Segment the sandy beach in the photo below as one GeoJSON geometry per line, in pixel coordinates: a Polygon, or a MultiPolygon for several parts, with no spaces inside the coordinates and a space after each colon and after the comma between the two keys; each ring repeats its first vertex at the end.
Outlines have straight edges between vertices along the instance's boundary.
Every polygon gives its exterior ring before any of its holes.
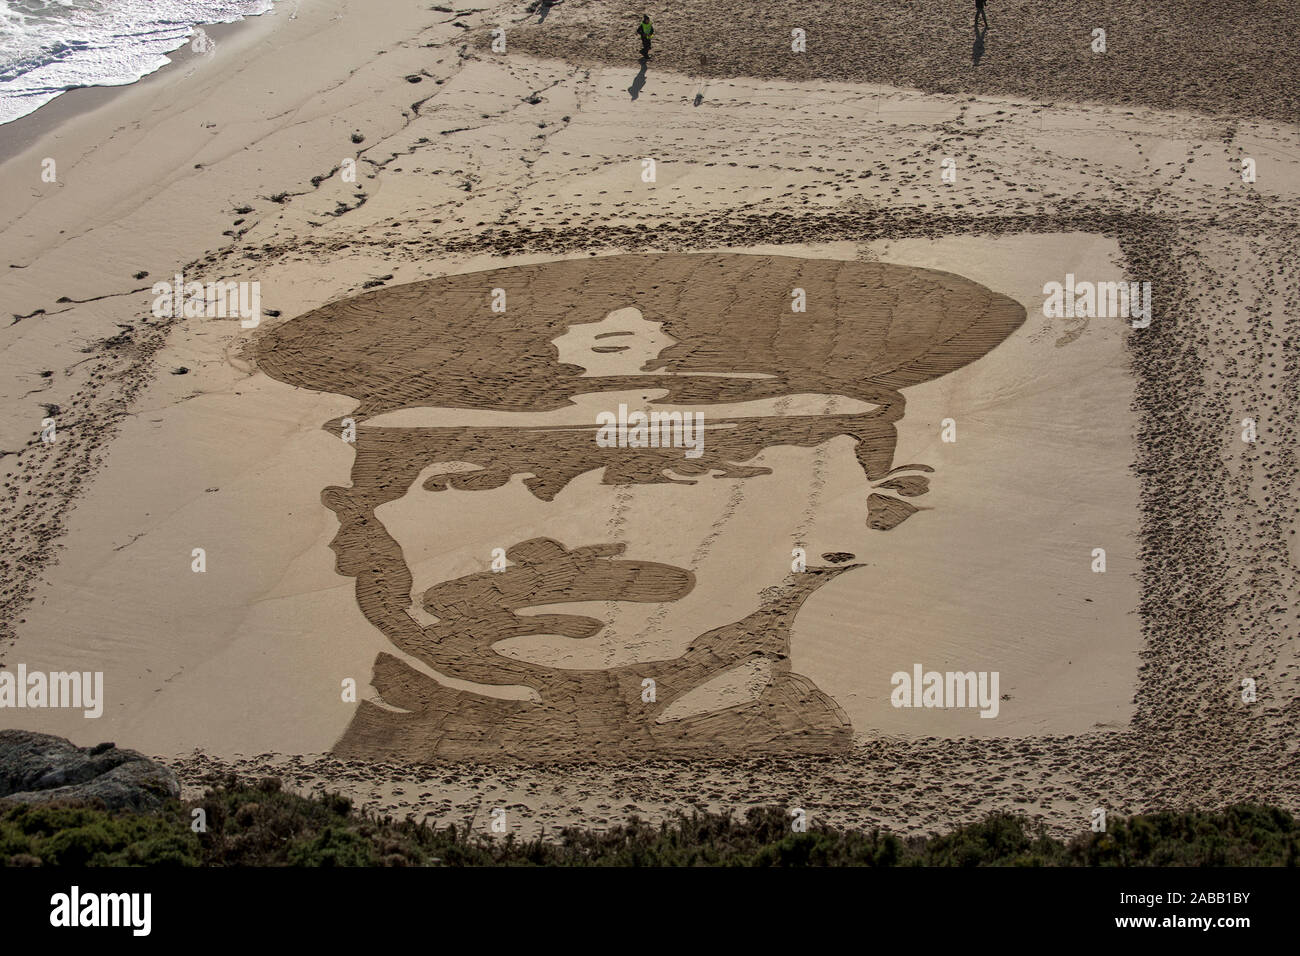
{"type": "Polygon", "coordinates": [[[976,65],[965,11],[951,23],[903,4],[688,4],[657,13],[654,55],[640,64],[632,31],[642,9],[593,0],[469,9],[393,0],[309,0],[212,33],[217,42],[124,89],[73,91],[0,131],[3,401],[0,405],[0,666],[104,674],[104,710],[0,708],[0,723],[159,755],[195,789],[214,773],[275,773],[303,791],[345,790],[367,808],[458,824],[505,805],[514,832],[772,803],[804,807],[823,822],[928,833],[1002,809],[1023,810],[1063,835],[1085,829],[1095,806],[1121,813],[1265,800],[1300,811],[1295,732],[1300,709],[1297,401],[1300,397],[1300,133],[1290,72],[1297,20],[1278,2],[1226,20],[1211,6],[991,6],[976,65]],[[701,415],[700,455],[592,441],[599,414],[620,408],[701,415]],[[155,283],[258,283],[259,315],[160,315],[155,283]],[[1047,285],[1149,282],[1151,315],[1048,314],[1047,285]],[[992,700],[929,707],[897,682],[915,673],[997,675],[992,700]],[[1107,53],[1091,51],[1093,26],[1107,29],[1107,53]]]}

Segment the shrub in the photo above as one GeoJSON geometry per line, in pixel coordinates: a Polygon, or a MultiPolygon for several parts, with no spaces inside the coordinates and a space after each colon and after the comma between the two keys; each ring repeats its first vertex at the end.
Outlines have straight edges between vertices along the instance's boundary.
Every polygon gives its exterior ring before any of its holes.
{"type": "Polygon", "coordinates": [[[112,812],[90,805],[0,803],[0,866],[283,866],[306,867],[523,865],[550,866],[1183,866],[1297,865],[1300,860],[1300,830],[1290,812],[1272,807],[1242,803],[1220,812],[1165,812],[1112,819],[1108,833],[1085,833],[1064,844],[1022,815],[997,813],[946,834],[903,839],[884,831],[835,830],[817,827],[793,834],[784,808],[752,808],[742,821],[726,814],[693,812],[656,825],[634,818],[599,832],[570,826],[548,840],[500,839],[451,826],[442,829],[358,812],[347,797],[336,794],[307,798],[284,790],[277,778],[263,778],[250,786],[230,777],[221,779],[198,801],[168,803],[159,813],[112,812]],[[192,809],[205,810],[206,833],[191,832],[192,809]]]}

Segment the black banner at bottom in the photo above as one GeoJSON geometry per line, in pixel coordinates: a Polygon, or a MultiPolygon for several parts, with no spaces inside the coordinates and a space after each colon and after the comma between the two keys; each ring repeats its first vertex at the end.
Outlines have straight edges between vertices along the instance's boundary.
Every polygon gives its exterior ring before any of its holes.
{"type": "Polygon", "coordinates": [[[8,942],[49,935],[130,944],[149,940],[175,942],[342,943],[355,936],[373,945],[446,922],[447,929],[472,924],[534,936],[540,931],[588,941],[636,940],[642,933],[735,942],[751,938],[772,945],[768,935],[785,923],[798,932],[847,932],[867,941],[971,932],[1003,939],[1119,939],[1127,936],[1183,942],[1194,934],[1229,946],[1259,931],[1280,932],[1296,889],[1294,869],[842,869],[806,870],[530,869],[93,869],[0,869],[8,942]]]}

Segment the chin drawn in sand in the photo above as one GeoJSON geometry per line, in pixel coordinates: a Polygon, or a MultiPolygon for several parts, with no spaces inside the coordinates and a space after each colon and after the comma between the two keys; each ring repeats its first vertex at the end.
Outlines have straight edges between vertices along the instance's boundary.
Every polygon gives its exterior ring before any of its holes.
{"type": "MultiPolygon", "coordinates": [[[[261,333],[253,344],[259,368],[281,381],[358,400],[352,486],[327,488],[321,499],[340,521],[333,544],[339,573],[355,578],[359,609],[397,650],[377,656],[371,681],[379,697],[362,702],[334,751],[374,759],[567,759],[657,753],[832,752],[850,745],[851,725],[842,708],[789,665],[791,624],[806,599],[829,580],[860,570],[873,535],[892,529],[918,510],[908,500],[928,491],[927,466],[893,464],[904,389],[958,369],[989,352],[1025,320],[1019,304],[954,274],[885,264],[729,254],[616,256],[521,266],[414,283],[340,301],[261,333]],[[751,483],[775,480],[766,461],[782,447],[818,450],[823,465],[847,455],[861,483],[859,512],[802,572],[791,571],[791,527],[804,502],[746,511],[751,483]],[[621,406],[689,424],[702,415],[702,429],[653,433],[600,429],[621,406]],[[806,297],[806,311],[791,311],[797,289],[806,297]]],[[[324,426],[340,435],[342,419],[324,426]]]]}

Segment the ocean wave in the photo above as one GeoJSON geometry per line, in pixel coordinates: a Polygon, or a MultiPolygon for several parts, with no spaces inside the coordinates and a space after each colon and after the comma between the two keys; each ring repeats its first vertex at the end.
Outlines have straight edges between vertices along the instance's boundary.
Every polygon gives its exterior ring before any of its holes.
{"type": "Polygon", "coordinates": [[[187,44],[202,24],[227,23],[271,11],[274,0],[5,0],[0,7],[0,125],[30,113],[67,90],[80,87],[127,85],[171,62],[167,54],[187,44]]]}

